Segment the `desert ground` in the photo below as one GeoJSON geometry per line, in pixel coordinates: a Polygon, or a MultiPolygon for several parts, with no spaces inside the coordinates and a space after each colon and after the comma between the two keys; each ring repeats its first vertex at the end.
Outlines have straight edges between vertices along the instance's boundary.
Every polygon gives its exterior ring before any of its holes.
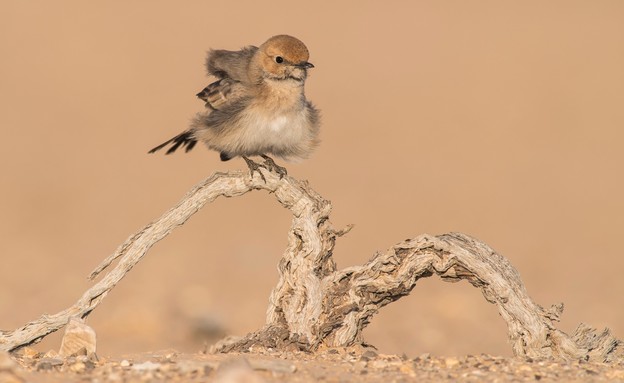
{"type": "Polygon", "coordinates": [[[483,354],[458,357],[433,357],[427,353],[414,357],[380,354],[373,350],[351,349],[332,349],[313,354],[274,351],[261,353],[217,355],[198,353],[180,353],[174,350],[167,350],[106,358],[71,357],[63,360],[45,355],[32,354],[29,349],[4,362],[0,353],[0,380],[4,383],[18,383],[25,382],[44,383],[61,381],[69,383],[89,381],[98,382],[200,382],[213,381],[219,383],[321,382],[381,382],[408,382],[412,381],[427,382],[507,382],[569,382],[624,381],[624,365],[592,363],[579,361],[558,363],[550,361],[527,361],[483,354]]]}
{"type": "MultiPolygon", "coordinates": [[[[0,153],[2,184],[0,191],[0,330],[12,330],[46,313],[55,313],[73,304],[92,283],[85,277],[124,240],[174,205],[191,187],[215,172],[246,168],[241,158],[221,163],[217,154],[199,146],[188,154],[148,155],[147,150],[187,128],[190,119],[205,106],[194,95],[211,81],[204,71],[205,53],[212,48],[234,50],[286,32],[306,42],[314,66],[306,84],[306,95],[322,112],[321,144],[309,160],[285,164],[291,176],[304,180],[333,204],[332,223],[339,228],[354,223],[354,229],[338,240],[334,255],[339,268],[360,264],[399,241],[425,233],[464,232],[482,240],[511,261],[521,275],[532,298],[541,305],[566,304],[559,328],[570,333],[582,322],[624,338],[621,230],[624,225],[624,22],[624,4],[617,1],[494,2],[488,1],[294,3],[281,0],[269,5],[257,2],[155,1],[91,3],[64,0],[55,2],[6,0],[0,4],[0,124],[5,142],[0,153]]],[[[215,200],[152,249],[86,320],[97,333],[97,358],[85,376],[100,381],[108,365],[126,372],[143,363],[200,365],[194,379],[212,379],[223,362],[239,363],[262,379],[323,379],[305,373],[307,360],[354,373],[338,380],[356,379],[374,363],[400,372],[389,379],[410,379],[412,370],[438,373],[446,368],[500,365],[517,372],[502,377],[481,372],[493,379],[537,379],[533,370],[550,367],[549,361],[513,360],[505,323],[477,289],[464,282],[449,284],[434,276],[417,285],[410,295],[383,308],[364,332],[366,342],[376,347],[373,356],[343,349],[320,355],[213,355],[201,353],[226,335],[243,335],[264,325],[268,297],[277,280],[276,266],[286,244],[291,215],[263,191],[236,198],[215,200]],[[254,357],[288,361],[298,373],[254,368],[254,357]]],[[[81,380],[69,371],[73,362],[37,370],[37,363],[60,344],[60,331],[33,345],[31,357],[17,356],[6,363],[32,379],[81,380]]],[[[556,366],[572,366],[577,381],[623,379],[621,365],[586,368],[570,362],[556,366]]],[[[539,379],[558,379],[543,372],[539,379]]]]}

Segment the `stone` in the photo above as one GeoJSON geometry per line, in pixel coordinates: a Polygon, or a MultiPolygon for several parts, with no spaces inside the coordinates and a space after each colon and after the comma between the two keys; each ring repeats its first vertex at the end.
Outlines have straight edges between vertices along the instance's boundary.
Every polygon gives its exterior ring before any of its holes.
{"type": "Polygon", "coordinates": [[[131,368],[132,370],[137,371],[143,372],[146,371],[155,371],[160,370],[162,366],[161,365],[160,363],[156,363],[149,361],[147,361],[142,363],[133,365],[131,368]]]}
{"type": "Polygon", "coordinates": [[[74,355],[93,355],[96,351],[96,333],[92,328],[85,324],[84,320],[77,318],[71,318],[66,327],[59,352],[61,356],[66,357],[74,355]]]}

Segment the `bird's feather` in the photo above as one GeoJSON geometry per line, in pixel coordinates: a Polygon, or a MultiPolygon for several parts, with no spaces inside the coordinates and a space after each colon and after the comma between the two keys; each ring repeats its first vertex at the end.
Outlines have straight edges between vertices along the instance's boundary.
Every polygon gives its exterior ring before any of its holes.
{"type": "Polygon", "coordinates": [[[206,67],[209,74],[221,79],[228,78],[240,82],[247,83],[249,82],[248,73],[248,68],[252,58],[258,49],[256,46],[247,46],[238,51],[218,50],[211,50],[208,55],[206,61],[206,67]]]}

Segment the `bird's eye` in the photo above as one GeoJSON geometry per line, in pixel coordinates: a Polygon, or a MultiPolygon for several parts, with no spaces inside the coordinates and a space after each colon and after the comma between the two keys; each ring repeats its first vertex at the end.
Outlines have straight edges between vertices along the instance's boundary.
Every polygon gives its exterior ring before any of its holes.
{"type": "Polygon", "coordinates": [[[276,63],[283,63],[284,59],[280,56],[276,56],[275,59],[276,63]]]}

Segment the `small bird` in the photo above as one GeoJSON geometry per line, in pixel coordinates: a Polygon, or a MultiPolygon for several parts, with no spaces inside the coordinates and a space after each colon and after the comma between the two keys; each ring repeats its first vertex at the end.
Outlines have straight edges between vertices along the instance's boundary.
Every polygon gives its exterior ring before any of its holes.
{"type": "Polygon", "coordinates": [[[200,141],[219,153],[223,162],[239,156],[245,160],[251,172],[257,171],[261,167],[277,172],[282,178],[286,173],[286,169],[276,164],[269,155],[277,156],[286,160],[306,159],[319,143],[319,111],[305,98],[304,87],[308,69],[315,67],[309,61],[308,48],[297,38],[286,35],[278,35],[270,38],[260,46],[247,46],[238,51],[212,50],[207,54],[206,67],[209,75],[215,76],[218,80],[210,84],[196,95],[205,102],[206,111],[196,114],[189,129],[150,150],[149,154],[171,145],[166,154],[174,153],[181,146],[188,152],[200,141]],[[261,166],[248,158],[249,156],[261,156],[266,161],[261,166]]]}

